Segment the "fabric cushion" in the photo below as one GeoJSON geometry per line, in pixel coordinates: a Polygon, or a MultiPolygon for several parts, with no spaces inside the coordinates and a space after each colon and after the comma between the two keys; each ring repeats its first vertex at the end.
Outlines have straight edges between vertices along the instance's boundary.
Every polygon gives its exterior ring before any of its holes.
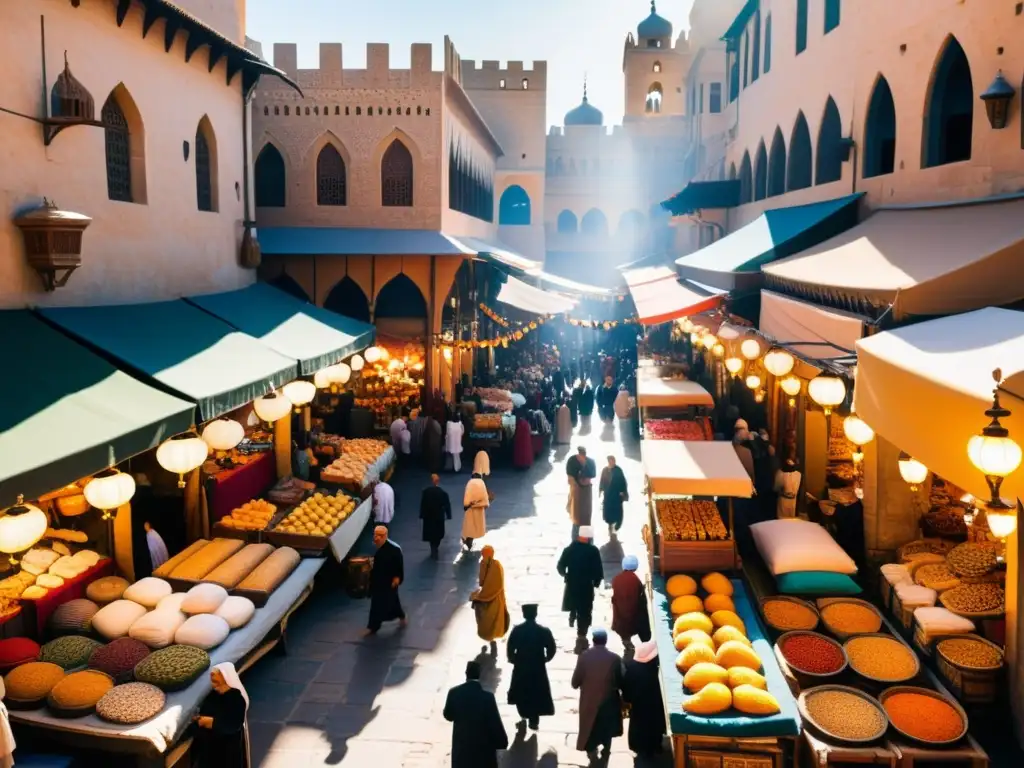
{"type": "Polygon", "coordinates": [[[125,725],[133,725],[141,723],[151,718],[163,710],[166,702],[165,694],[157,687],[146,683],[133,682],[116,686],[105,694],[96,704],[96,713],[99,718],[108,722],[125,725]]]}
{"type": "Polygon", "coordinates": [[[25,663],[36,660],[40,651],[40,646],[33,639],[22,637],[11,637],[0,641],[0,671],[5,673],[11,669],[25,663]]]}
{"type": "Polygon", "coordinates": [[[57,607],[48,619],[49,631],[54,635],[75,634],[89,632],[91,620],[100,607],[91,600],[81,598],[68,601],[57,607]]]}
{"type": "Polygon", "coordinates": [[[96,613],[92,620],[92,629],[105,638],[110,640],[126,636],[131,626],[147,612],[146,608],[130,600],[120,599],[105,606],[96,613]]]}
{"type": "Polygon", "coordinates": [[[55,684],[48,694],[47,705],[55,714],[69,716],[83,716],[93,711],[97,702],[110,690],[114,687],[114,680],[106,673],[96,670],[85,670],[67,675],[55,684]]]}
{"type": "Polygon", "coordinates": [[[861,594],[863,590],[849,575],[824,571],[802,571],[783,574],[777,577],[776,583],[779,593],[789,595],[826,596],[840,596],[861,594]]]}
{"type": "Polygon", "coordinates": [[[154,649],[165,648],[173,643],[176,630],[186,621],[186,615],[176,610],[159,608],[146,614],[136,621],[129,629],[129,636],[141,642],[154,649]]]}
{"type": "Polygon", "coordinates": [[[153,577],[146,577],[129,586],[122,595],[123,599],[130,600],[143,606],[152,609],[164,598],[173,593],[171,585],[162,579],[153,577]]]}
{"type": "Polygon", "coordinates": [[[99,670],[108,674],[116,681],[125,681],[130,680],[135,666],[143,659],[150,654],[150,649],[143,643],[138,640],[128,637],[123,637],[95,650],[91,655],[88,661],[88,668],[99,670]]]}
{"type": "Polygon", "coordinates": [[[179,645],[192,646],[205,650],[209,650],[221,644],[227,637],[231,630],[230,626],[224,618],[211,614],[197,614],[187,619],[179,628],[175,634],[175,643],[179,645]]]}
{"type": "Polygon", "coordinates": [[[22,703],[41,702],[48,694],[54,685],[66,675],[64,669],[59,665],[48,662],[35,661],[24,664],[10,671],[4,678],[5,694],[5,701],[22,703]]]}
{"type": "Polygon", "coordinates": [[[154,652],[136,666],[134,674],[137,681],[152,684],[164,691],[180,690],[188,686],[210,666],[210,659],[206,651],[192,646],[175,645],[154,652]]]}
{"type": "Polygon", "coordinates": [[[121,598],[124,592],[129,587],[129,582],[123,578],[115,576],[108,576],[96,580],[89,584],[86,591],[86,597],[98,604],[103,605],[112,602],[121,598]]]}
{"type": "Polygon", "coordinates": [[[219,607],[214,615],[224,619],[231,629],[239,629],[248,623],[254,615],[255,609],[254,603],[247,598],[239,596],[229,596],[219,607]]]}
{"type": "Polygon", "coordinates": [[[774,576],[801,571],[823,571],[850,575],[857,572],[856,564],[835,541],[821,525],[794,518],[771,520],[754,524],[749,527],[757,547],[769,570],[774,576]]]}
{"type": "Polygon", "coordinates": [[[40,650],[38,660],[54,663],[66,670],[70,670],[86,666],[91,655],[102,644],[93,639],[81,636],[65,636],[46,643],[40,650]]]}
{"type": "Polygon", "coordinates": [[[228,595],[227,591],[221,586],[213,584],[199,584],[189,590],[186,597],[181,605],[181,610],[187,614],[202,614],[215,612],[228,595]]]}
{"type": "Polygon", "coordinates": [[[156,610],[167,610],[177,612],[181,612],[181,606],[188,594],[180,591],[166,596],[160,600],[156,607],[156,610]]]}

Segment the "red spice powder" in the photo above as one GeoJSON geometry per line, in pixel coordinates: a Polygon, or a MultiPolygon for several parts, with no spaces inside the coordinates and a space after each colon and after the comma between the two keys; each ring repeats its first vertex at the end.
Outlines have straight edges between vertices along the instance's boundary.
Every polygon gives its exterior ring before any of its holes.
{"type": "Polygon", "coordinates": [[[798,670],[818,674],[826,674],[837,672],[843,665],[843,656],[841,650],[824,638],[813,634],[806,634],[789,637],[785,639],[781,646],[782,653],[787,662],[798,670]]]}

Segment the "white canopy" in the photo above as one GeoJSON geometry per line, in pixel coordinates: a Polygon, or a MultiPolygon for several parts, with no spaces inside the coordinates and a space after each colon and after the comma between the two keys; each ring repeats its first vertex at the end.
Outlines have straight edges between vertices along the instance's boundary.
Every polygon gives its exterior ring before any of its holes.
{"type": "Polygon", "coordinates": [[[577,302],[555,292],[542,290],[510,275],[500,289],[497,300],[526,312],[538,314],[558,314],[567,312],[576,306],[577,302]]]}
{"type": "MultiPolygon", "coordinates": [[[[1013,413],[1002,422],[1014,439],[1024,446],[1024,312],[989,308],[942,318],[879,334],[857,341],[858,359],[855,394],[855,410],[876,432],[945,479],[984,499],[988,496],[985,480],[967,457],[966,447],[970,437],[978,433],[989,422],[984,412],[991,406],[994,383],[991,372],[998,367],[1006,379],[1001,387],[1000,402],[1013,413]]],[[[1024,496],[1024,467],[1005,480],[1001,494],[1008,498],[1024,496]]]]}
{"type": "Polygon", "coordinates": [[[710,393],[698,383],[686,380],[657,378],[657,377],[640,376],[637,380],[637,402],[642,407],[665,407],[714,406],[714,401],[710,393]]]}
{"type": "Polygon", "coordinates": [[[645,441],[641,443],[642,460],[651,493],[696,496],[727,496],[749,498],[753,495],[752,481],[739,459],[731,443],[724,441],[645,441]]]}

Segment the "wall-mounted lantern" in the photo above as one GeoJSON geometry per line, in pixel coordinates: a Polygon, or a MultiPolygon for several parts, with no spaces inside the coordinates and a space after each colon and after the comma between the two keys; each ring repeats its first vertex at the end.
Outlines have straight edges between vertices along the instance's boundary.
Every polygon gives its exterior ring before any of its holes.
{"type": "Polygon", "coordinates": [[[1009,108],[1015,94],[1015,89],[1005,78],[1000,70],[988,88],[980,95],[980,99],[984,102],[988,119],[992,128],[996,130],[1005,128],[1008,122],[1009,114],[1009,108]]]}
{"type": "Polygon", "coordinates": [[[46,291],[52,291],[66,284],[72,272],[81,265],[83,232],[92,221],[91,217],[72,212],[59,210],[55,203],[45,198],[42,205],[15,218],[14,223],[22,232],[24,238],[26,259],[31,267],[40,274],[46,291]]]}
{"type": "Polygon", "coordinates": [[[96,127],[103,127],[103,123],[95,118],[95,106],[93,98],[86,88],[71,73],[65,51],[63,71],[57,78],[50,96],[50,115],[42,120],[44,133],[44,145],[49,146],[57,134],[66,128],[78,125],[88,125],[96,127]]]}

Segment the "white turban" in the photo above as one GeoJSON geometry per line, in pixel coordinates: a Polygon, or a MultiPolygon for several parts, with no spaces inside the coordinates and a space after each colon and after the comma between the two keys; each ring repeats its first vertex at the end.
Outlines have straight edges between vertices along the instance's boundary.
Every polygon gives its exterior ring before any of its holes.
{"type": "Polygon", "coordinates": [[[583,525],[585,526],[580,526],[578,534],[578,538],[585,539],[592,539],[594,536],[594,530],[592,526],[583,525]]]}

